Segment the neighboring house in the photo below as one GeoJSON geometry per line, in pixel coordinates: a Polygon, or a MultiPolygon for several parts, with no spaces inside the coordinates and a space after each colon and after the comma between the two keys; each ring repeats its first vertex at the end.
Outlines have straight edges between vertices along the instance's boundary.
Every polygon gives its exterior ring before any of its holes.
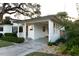
{"type": "Polygon", "coordinates": [[[54,15],[48,15],[50,16],[45,16],[31,19],[23,20],[16,20],[12,22],[17,24],[17,35],[18,37],[22,37],[25,38],[26,41],[28,37],[29,38],[30,38],[34,40],[37,39],[45,37],[48,37],[48,41],[52,41],[53,42],[57,40],[59,37],[60,39],[60,30],[64,27],[61,25],[62,23],[59,18],[54,15]]]}
{"type": "Polygon", "coordinates": [[[4,25],[0,25],[0,33],[4,33],[2,34],[7,33],[12,33],[12,32],[16,33],[18,37],[22,37],[26,40],[29,38],[35,40],[41,38],[47,37],[48,39],[48,41],[52,41],[53,42],[57,40],[59,37],[60,39],[60,31],[65,29],[63,28],[62,23],[60,19],[54,15],[48,15],[50,16],[46,16],[35,18],[24,20],[10,19],[10,21],[14,24],[12,25],[8,24],[4,25]]]}

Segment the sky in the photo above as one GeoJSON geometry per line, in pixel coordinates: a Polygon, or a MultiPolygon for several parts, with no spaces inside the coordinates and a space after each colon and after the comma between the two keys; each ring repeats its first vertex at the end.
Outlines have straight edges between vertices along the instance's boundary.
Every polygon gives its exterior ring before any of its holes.
{"type": "Polygon", "coordinates": [[[74,17],[78,17],[78,14],[76,8],[76,3],[79,3],[79,0],[23,0],[25,1],[21,0],[7,0],[5,1],[1,0],[3,1],[0,0],[2,2],[10,2],[8,3],[13,2],[18,3],[16,2],[21,3],[19,2],[23,3],[21,2],[26,3],[37,3],[41,5],[41,16],[43,16],[55,14],[58,12],[66,11],[67,12],[69,16],[74,17]]]}

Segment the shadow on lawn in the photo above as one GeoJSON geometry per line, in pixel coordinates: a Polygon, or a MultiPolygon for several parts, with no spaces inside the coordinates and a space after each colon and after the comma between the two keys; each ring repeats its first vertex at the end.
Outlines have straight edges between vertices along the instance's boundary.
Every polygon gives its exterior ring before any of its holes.
{"type": "Polygon", "coordinates": [[[40,52],[34,52],[26,55],[27,56],[56,56],[58,55],[51,54],[40,52]]]}

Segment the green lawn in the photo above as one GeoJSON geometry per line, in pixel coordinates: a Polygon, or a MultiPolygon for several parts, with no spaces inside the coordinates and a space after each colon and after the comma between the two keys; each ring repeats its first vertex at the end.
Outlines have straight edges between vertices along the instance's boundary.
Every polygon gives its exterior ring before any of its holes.
{"type": "Polygon", "coordinates": [[[26,55],[27,56],[56,56],[56,55],[44,53],[42,52],[34,52],[26,55]]]}
{"type": "Polygon", "coordinates": [[[13,43],[12,42],[8,42],[6,41],[0,40],[0,47],[3,47],[13,45],[13,43]]]}

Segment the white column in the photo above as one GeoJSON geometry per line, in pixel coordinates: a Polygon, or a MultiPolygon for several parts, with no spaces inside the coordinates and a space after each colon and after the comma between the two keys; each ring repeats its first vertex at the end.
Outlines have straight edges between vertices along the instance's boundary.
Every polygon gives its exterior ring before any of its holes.
{"type": "Polygon", "coordinates": [[[48,40],[50,43],[52,41],[53,43],[53,36],[54,32],[53,27],[54,29],[53,25],[53,21],[49,20],[48,23],[48,27],[49,31],[48,29],[49,33],[48,40]]]}
{"type": "Polygon", "coordinates": [[[19,38],[19,24],[18,24],[17,35],[19,38]]]}
{"type": "Polygon", "coordinates": [[[24,23],[23,28],[23,36],[26,41],[26,23],[24,23]]]}

